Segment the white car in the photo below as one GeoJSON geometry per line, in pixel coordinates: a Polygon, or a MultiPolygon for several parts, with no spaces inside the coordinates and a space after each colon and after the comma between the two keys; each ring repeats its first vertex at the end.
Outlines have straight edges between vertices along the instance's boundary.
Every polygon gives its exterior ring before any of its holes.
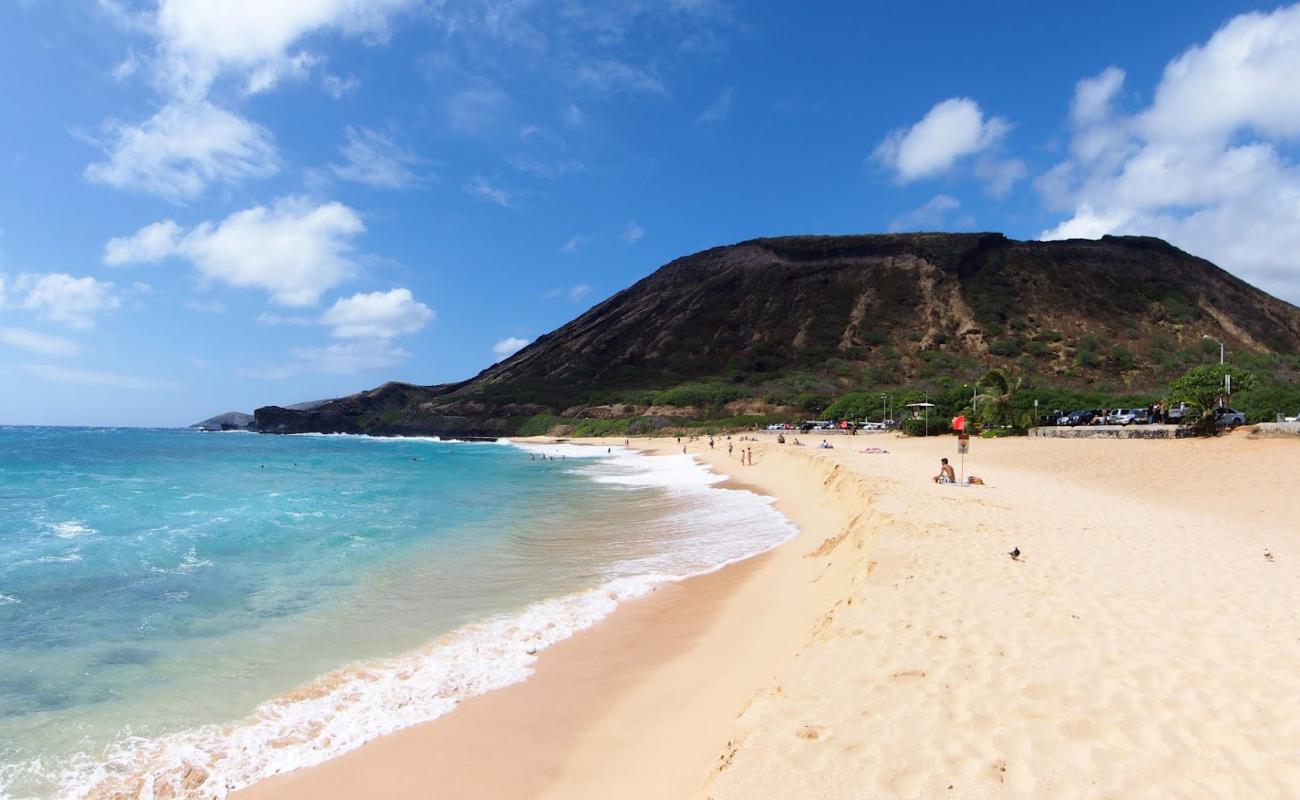
{"type": "Polygon", "coordinates": [[[1300,422],[1300,411],[1296,415],[1292,416],[1284,416],[1283,419],[1284,422],[1293,423],[1300,422]]]}
{"type": "Polygon", "coordinates": [[[1107,424],[1116,424],[1126,426],[1133,423],[1138,414],[1139,409],[1113,409],[1109,414],[1107,420],[1107,424]]]}

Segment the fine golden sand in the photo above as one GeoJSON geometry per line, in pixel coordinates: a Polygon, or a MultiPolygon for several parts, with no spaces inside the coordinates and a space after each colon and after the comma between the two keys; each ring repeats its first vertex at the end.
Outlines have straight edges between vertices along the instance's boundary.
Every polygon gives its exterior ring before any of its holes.
{"type": "MultiPolygon", "coordinates": [[[[1108,798],[1300,798],[1300,440],[1257,440],[1238,434],[1213,440],[1129,441],[1026,439],[974,440],[965,467],[988,484],[966,488],[931,484],[941,455],[958,462],[953,438],[834,437],[834,451],[778,444],[762,434],[749,467],[697,441],[688,450],[747,488],[771,495],[803,532],[771,553],[628,603],[601,624],[544,652],[529,681],[470,700],[440,720],[383,738],[329,763],[274,778],[235,795],[242,798],[1108,798]]],[[[672,451],[671,440],[633,441],[634,446],[672,451]]]]}

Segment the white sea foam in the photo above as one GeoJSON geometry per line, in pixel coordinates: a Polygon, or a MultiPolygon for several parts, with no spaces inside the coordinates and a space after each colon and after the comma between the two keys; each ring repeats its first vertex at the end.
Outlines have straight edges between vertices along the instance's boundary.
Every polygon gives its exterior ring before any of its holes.
{"type": "Polygon", "coordinates": [[[665,491],[676,501],[661,523],[673,532],[664,553],[610,565],[610,579],[598,587],[531,604],[518,612],[463,626],[420,649],[394,658],[350,665],[262,705],[244,720],[152,739],[133,737],[120,741],[107,759],[82,757],[58,770],[58,783],[71,795],[160,797],[217,798],[275,774],[320,763],[382,735],[440,717],[468,698],[527,679],[540,651],[600,621],[625,600],[648,593],[661,584],[704,573],[776,546],[797,532],[764,498],[749,492],[711,488],[721,478],[687,456],[647,457],[622,448],[521,444],[521,449],[581,460],[594,482],[665,491]]]}
{"type": "Polygon", "coordinates": [[[96,529],[86,526],[76,519],[64,522],[54,523],[49,526],[53,533],[60,538],[70,539],[85,535],[97,533],[96,529]]]}
{"type": "Polygon", "coordinates": [[[0,593],[0,605],[14,604],[21,603],[20,599],[14,596],[2,593],[0,593]]]}

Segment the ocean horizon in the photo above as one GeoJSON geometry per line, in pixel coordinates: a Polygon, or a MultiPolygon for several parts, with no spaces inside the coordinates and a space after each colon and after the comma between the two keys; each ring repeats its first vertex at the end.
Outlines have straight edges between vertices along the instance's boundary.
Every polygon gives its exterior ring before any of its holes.
{"type": "Polygon", "coordinates": [[[467,698],[527,678],[538,652],[605,617],[623,600],[769,549],[796,532],[764,496],[714,486],[723,479],[687,456],[646,456],[618,447],[461,442],[337,435],[272,436],[165,429],[0,427],[0,798],[78,797],[91,792],[151,796],[167,785],[180,797],[219,797],[270,775],[323,761],[380,735],[443,715],[467,698]]]}

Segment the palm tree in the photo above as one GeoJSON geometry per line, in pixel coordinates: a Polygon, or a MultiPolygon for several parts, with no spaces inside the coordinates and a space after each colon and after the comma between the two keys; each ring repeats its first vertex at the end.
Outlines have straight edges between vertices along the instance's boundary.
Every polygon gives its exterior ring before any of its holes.
{"type": "Polygon", "coordinates": [[[977,396],[976,401],[983,412],[983,416],[995,425],[1013,425],[1015,421],[1014,401],[1023,381],[1021,377],[1014,375],[1008,367],[994,367],[980,378],[976,385],[984,387],[985,391],[977,396]]]}

